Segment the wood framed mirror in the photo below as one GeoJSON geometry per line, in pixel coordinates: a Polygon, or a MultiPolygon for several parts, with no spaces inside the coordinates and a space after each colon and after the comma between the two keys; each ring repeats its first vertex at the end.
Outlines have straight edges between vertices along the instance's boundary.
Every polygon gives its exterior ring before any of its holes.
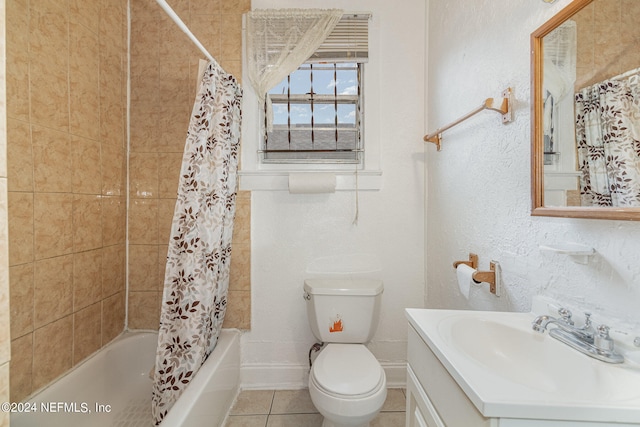
{"type": "Polygon", "coordinates": [[[640,24],[640,0],[574,0],[534,32],[531,36],[532,60],[532,216],[542,216],[606,219],[640,220],[640,24]]]}

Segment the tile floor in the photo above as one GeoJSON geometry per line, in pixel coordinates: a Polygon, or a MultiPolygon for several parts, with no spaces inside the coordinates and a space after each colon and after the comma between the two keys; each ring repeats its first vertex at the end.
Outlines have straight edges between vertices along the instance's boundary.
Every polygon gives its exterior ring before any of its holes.
{"type": "MultiPolygon", "coordinates": [[[[310,398],[308,389],[301,390],[245,390],[240,393],[235,404],[230,411],[225,427],[321,427],[323,419],[314,406],[310,398]]],[[[388,389],[387,398],[381,412],[371,423],[371,427],[401,427],[405,425],[405,389],[388,389]]]]}

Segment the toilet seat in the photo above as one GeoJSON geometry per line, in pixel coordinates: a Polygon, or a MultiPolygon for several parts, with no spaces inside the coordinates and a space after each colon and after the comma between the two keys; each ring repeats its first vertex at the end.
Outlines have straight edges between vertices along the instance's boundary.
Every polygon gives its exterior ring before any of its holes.
{"type": "Polygon", "coordinates": [[[311,371],[311,379],[319,389],[332,396],[346,398],[362,398],[377,392],[385,384],[385,376],[384,371],[372,353],[363,344],[342,344],[332,343],[322,350],[314,362],[311,371]]]}

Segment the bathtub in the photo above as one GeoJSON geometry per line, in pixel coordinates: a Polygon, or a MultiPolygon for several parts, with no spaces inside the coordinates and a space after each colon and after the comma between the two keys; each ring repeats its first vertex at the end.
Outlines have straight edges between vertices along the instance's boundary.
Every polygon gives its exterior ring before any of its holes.
{"type": "MultiPolygon", "coordinates": [[[[152,425],[151,408],[151,381],[148,375],[154,364],[158,334],[149,332],[125,332],[110,344],[25,402],[14,404],[11,420],[11,427],[106,426],[148,427],[152,425]]],[[[161,427],[221,426],[238,392],[240,362],[239,343],[239,332],[234,330],[222,330],[216,348],[162,422],[161,427]]]]}

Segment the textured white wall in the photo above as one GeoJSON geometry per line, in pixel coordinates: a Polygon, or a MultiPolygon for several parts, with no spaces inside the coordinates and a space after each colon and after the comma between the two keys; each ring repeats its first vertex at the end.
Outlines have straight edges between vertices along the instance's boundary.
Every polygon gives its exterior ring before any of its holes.
{"type": "MultiPolygon", "coordinates": [[[[421,0],[409,0],[391,3],[380,0],[306,0],[303,7],[342,8],[346,11],[372,12],[370,61],[366,67],[366,107],[365,138],[376,138],[380,144],[383,187],[380,191],[362,191],[359,195],[359,223],[352,226],[356,196],[350,191],[316,195],[291,195],[285,191],[253,191],[252,199],[252,328],[242,339],[243,387],[286,386],[305,386],[308,352],[314,338],[308,325],[302,287],[305,278],[326,276],[333,272],[361,271],[360,276],[380,278],[384,283],[381,323],[370,347],[380,360],[401,366],[406,354],[406,323],[404,307],[421,307],[424,300],[424,160],[422,138],[424,128],[425,58],[425,3],[421,0]]],[[[252,8],[302,7],[296,0],[253,0],[252,8]]],[[[258,123],[246,123],[250,128],[258,123]]]]}
{"type": "Polygon", "coordinates": [[[562,0],[550,5],[538,0],[521,1],[499,0],[429,0],[428,128],[432,129],[449,122],[478,105],[487,97],[497,97],[505,87],[514,87],[516,100],[515,122],[502,126],[498,113],[484,112],[444,134],[443,150],[439,154],[430,146],[428,157],[427,263],[427,306],[437,307],[519,311],[529,311],[533,295],[545,295],[570,304],[592,310],[595,318],[607,318],[636,329],[640,335],[640,222],[530,217],[530,33],[570,2],[562,0]],[[502,264],[506,295],[497,299],[485,292],[472,289],[470,300],[466,302],[457,289],[452,261],[466,258],[469,252],[476,252],[484,269],[493,258],[502,264]],[[539,252],[539,245],[574,242],[594,247],[598,254],[586,265],[577,264],[568,257],[539,252]]]}

